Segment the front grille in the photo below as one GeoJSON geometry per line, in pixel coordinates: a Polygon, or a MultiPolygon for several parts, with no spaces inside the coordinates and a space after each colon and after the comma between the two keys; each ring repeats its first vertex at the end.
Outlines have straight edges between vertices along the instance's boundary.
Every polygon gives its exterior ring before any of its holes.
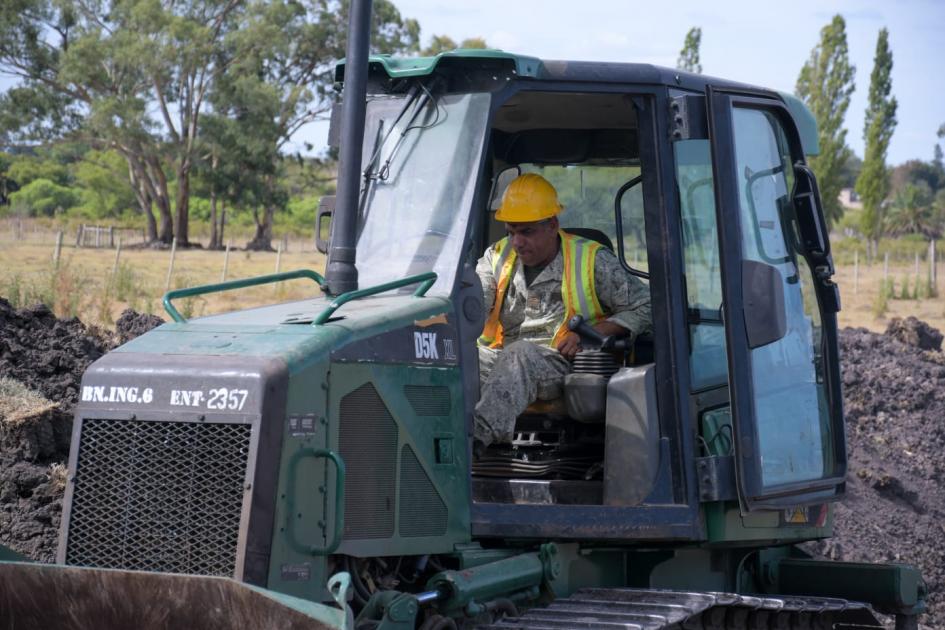
{"type": "Polygon", "coordinates": [[[207,575],[231,576],[235,574],[240,523],[251,436],[251,424],[201,423],[83,419],[66,544],[66,563],[71,565],[207,575]]]}

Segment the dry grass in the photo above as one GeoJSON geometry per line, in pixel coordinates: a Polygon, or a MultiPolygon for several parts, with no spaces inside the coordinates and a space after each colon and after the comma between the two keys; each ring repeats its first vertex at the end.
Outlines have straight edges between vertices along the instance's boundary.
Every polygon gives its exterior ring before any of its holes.
{"type": "Polygon", "coordinates": [[[68,468],[62,463],[57,462],[50,465],[47,475],[51,486],[60,492],[64,491],[66,486],[68,475],[68,468]]]}
{"type": "Polygon", "coordinates": [[[4,377],[0,377],[0,423],[10,427],[20,426],[54,409],[58,408],[58,404],[45,399],[42,395],[29,389],[18,381],[4,377]]]}
{"type": "MultiPolygon", "coordinates": [[[[130,308],[168,318],[161,304],[170,256],[169,250],[123,249],[117,271],[114,275],[115,249],[76,249],[67,234],[58,269],[52,265],[55,233],[48,231],[27,231],[21,239],[14,241],[11,229],[0,230],[0,295],[20,307],[40,301],[47,303],[59,316],[78,316],[88,324],[111,326],[123,309],[130,308]]],[[[920,299],[900,299],[902,286],[907,277],[911,296],[915,286],[914,262],[890,262],[889,277],[895,284],[894,296],[888,299],[884,309],[877,309],[878,295],[883,281],[883,263],[860,264],[858,283],[854,281],[853,263],[838,266],[835,279],[840,287],[843,307],[839,317],[840,326],[862,326],[874,331],[884,331],[890,318],[913,315],[940,329],[945,329],[945,298],[920,295],[920,299]]],[[[185,318],[241,309],[316,295],[319,291],[309,280],[295,280],[290,282],[208,295],[174,302],[185,318]]],[[[224,261],[224,252],[197,250],[177,250],[171,289],[220,282],[224,261]]],[[[251,252],[231,250],[228,263],[227,280],[275,273],[277,254],[273,252],[251,252]]],[[[292,240],[281,258],[280,271],[305,268],[323,272],[325,256],[313,250],[311,241],[292,240]]],[[[945,296],[945,265],[940,264],[940,293],[945,296]]],[[[920,269],[922,289],[927,268],[923,265],[920,269]]]]}
{"type": "MultiPolygon", "coordinates": [[[[0,295],[20,307],[43,301],[60,317],[78,316],[84,323],[111,326],[125,307],[169,318],[160,303],[165,290],[170,255],[170,250],[123,249],[115,272],[115,249],[79,249],[64,244],[58,268],[53,265],[54,237],[38,242],[29,240],[16,242],[0,237],[0,295]]],[[[303,298],[319,294],[319,289],[309,280],[295,280],[288,282],[219,293],[175,301],[175,305],[186,318],[243,309],[264,304],[303,298]]],[[[220,282],[225,258],[224,251],[177,250],[170,288],[187,287],[220,282]]],[[[276,271],[277,253],[230,250],[227,268],[227,280],[270,274],[276,271]]],[[[322,272],[325,264],[325,256],[312,250],[309,243],[304,251],[300,242],[292,242],[279,261],[279,270],[284,271],[306,268],[322,272]]]]}
{"type": "Polygon", "coordinates": [[[888,277],[894,284],[893,297],[888,299],[885,314],[877,316],[874,308],[878,300],[884,277],[884,265],[880,262],[869,266],[862,263],[859,267],[859,280],[857,284],[853,265],[838,266],[835,280],[840,287],[842,308],[839,314],[840,327],[852,326],[863,327],[878,332],[884,331],[889,320],[894,317],[914,316],[941,330],[945,329],[945,264],[938,264],[939,282],[937,297],[925,297],[927,282],[924,277],[928,272],[928,266],[920,265],[919,299],[900,299],[903,284],[907,281],[910,296],[914,294],[916,281],[914,263],[890,264],[888,277]]]}

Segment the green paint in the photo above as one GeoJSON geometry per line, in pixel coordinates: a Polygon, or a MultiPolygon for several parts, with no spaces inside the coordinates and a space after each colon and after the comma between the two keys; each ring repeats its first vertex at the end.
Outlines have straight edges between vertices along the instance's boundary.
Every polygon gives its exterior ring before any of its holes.
{"type": "Polygon", "coordinates": [[[298,597],[318,601],[328,600],[329,594],[324,586],[328,577],[327,558],[299,547],[324,547],[328,545],[327,528],[328,518],[327,511],[329,480],[329,468],[325,461],[308,457],[292,460],[298,453],[327,448],[327,416],[328,361],[326,353],[321,361],[313,364],[290,378],[286,408],[287,415],[315,414],[316,418],[315,433],[302,435],[284,433],[275,505],[274,524],[267,586],[271,589],[298,597]],[[307,570],[309,579],[301,579],[307,570]]]}
{"type": "Polygon", "coordinates": [[[344,540],[338,552],[361,557],[379,555],[416,555],[451,552],[456,544],[468,542],[470,538],[469,487],[461,373],[457,367],[429,367],[403,364],[335,363],[330,369],[329,448],[339,451],[337,422],[340,418],[340,403],[343,398],[366,383],[372,383],[397,425],[398,439],[397,470],[399,470],[404,447],[409,446],[447,509],[447,525],[445,533],[439,536],[403,536],[400,532],[400,511],[401,487],[399,481],[394,491],[395,504],[390,507],[394,514],[394,536],[390,538],[344,540]],[[443,386],[448,388],[451,402],[450,414],[446,416],[418,416],[404,395],[406,385],[423,386],[443,386]],[[437,454],[442,453],[443,443],[464,445],[452,450],[451,461],[438,461],[437,454]]]}
{"type": "Polygon", "coordinates": [[[918,570],[911,566],[896,564],[881,564],[850,562],[838,562],[805,558],[780,557],[769,561],[763,568],[763,574],[769,577],[778,591],[787,594],[803,594],[816,593],[825,596],[865,601],[881,612],[887,614],[914,615],[926,611],[927,588],[918,570]]]}
{"type": "MultiPolygon", "coordinates": [[[[432,57],[393,57],[389,55],[372,55],[369,60],[372,64],[379,64],[391,78],[400,78],[430,75],[444,59],[467,60],[473,62],[480,60],[508,60],[514,68],[516,74],[523,77],[538,78],[543,71],[543,64],[540,59],[532,57],[514,54],[495,49],[459,49],[451,51],[444,52],[432,57]]],[[[336,70],[336,76],[340,77],[346,61],[342,60],[336,70]]]]}
{"type": "Polygon", "coordinates": [[[808,156],[816,156],[820,154],[819,140],[817,122],[813,114],[802,100],[787,92],[778,92],[788,109],[797,127],[800,136],[804,154],[808,156]]]}
{"type": "Polygon", "coordinates": [[[0,545],[0,562],[29,562],[29,559],[7,547],[0,545]]]}

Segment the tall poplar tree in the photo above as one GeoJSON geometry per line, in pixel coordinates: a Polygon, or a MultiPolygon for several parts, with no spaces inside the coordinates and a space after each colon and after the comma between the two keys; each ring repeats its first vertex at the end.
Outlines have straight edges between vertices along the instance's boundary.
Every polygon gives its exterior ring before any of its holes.
{"type": "Polygon", "coordinates": [[[820,155],[810,158],[810,165],[817,178],[822,197],[826,218],[829,224],[835,223],[844,213],[838,198],[842,183],[843,168],[852,154],[846,143],[846,130],[842,126],[850,101],[850,97],[855,88],[854,83],[855,66],[850,64],[844,19],[839,15],[835,15],[830,23],[821,30],[821,39],[802,68],[796,86],[796,93],[810,108],[817,120],[820,155]]]}
{"type": "Polygon", "coordinates": [[[680,52],[677,62],[677,68],[685,71],[702,74],[702,66],[700,61],[701,27],[694,27],[689,30],[686,36],[683,47],[680,52]]]}
{"type": "Polygon", "coordinates": [[[888,30],[884,28],[879,31],[869,91],[869,97],[864,126],[865,154],[863,167],[856,183],[856,189],[863,201],[863,213],[861,219],[861,229],[870,242],[874,254],[883,230],[883,205],[889,190],[886,157],[888,147],[896,125],[897,100],[891,93],[891,72],[893,65],[893,58],[888,42],[888,30]]]}

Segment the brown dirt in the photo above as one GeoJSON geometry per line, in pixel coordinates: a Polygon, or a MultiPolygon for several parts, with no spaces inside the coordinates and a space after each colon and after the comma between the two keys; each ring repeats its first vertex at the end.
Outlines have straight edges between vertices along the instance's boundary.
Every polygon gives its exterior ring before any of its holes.
{"type": "Polygon", "coordinates": [[[843,329],[840,336],[849,464],[846,497],[836,508],[834,538],[809,545],[809,550],[836,560],[909,563],[919,567],[929,588],[929,612],[922,621],[933,629],[945,626],[945,451],[945,355],[939,349],[943,335],[914,318],[891,321],[886,334],[876,334],[863,329],[843,329]]]}
{"type": "Polygon", "coordinates": [[[127,311],[121,315],[115,334],[85,327],[78,319],[59,320],[43,305],[17,310],[0,297],[0,543],[36,560],[50,562],[54,560],[60,520],[64,472],[63,464],[67,461],[70,443],[73,411],[77,399],[81,376],[88,365],[113,347],[161,323],[159,318],[127,311]]]}

